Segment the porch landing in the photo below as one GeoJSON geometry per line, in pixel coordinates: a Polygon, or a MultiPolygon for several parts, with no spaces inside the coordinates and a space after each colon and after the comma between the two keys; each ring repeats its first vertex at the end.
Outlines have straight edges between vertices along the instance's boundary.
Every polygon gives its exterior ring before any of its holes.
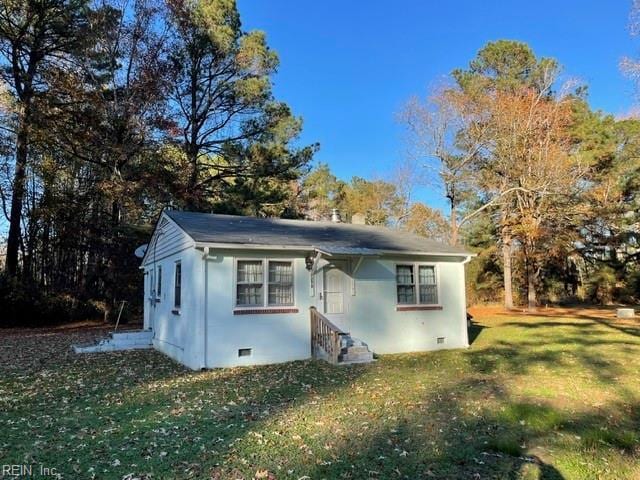
{"type": "Polygon", "coordinates": [[[96,343],[87,345],[73,345],[74,353],[92,353],[151,348],[153,332],[150,330],[134,330],[120,333],[114,332],[110,333],[107,338],[100,340],[96,343]]]}

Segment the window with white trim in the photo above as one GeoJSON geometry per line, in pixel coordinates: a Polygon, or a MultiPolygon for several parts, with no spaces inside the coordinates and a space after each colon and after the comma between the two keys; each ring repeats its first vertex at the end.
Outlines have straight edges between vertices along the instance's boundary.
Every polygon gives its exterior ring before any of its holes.
{"type": "Polygon", "coordinates": [[[238,260],[236,264],[236,307],[267,307],[294,306],[294,270],[292,261],[274,260],[250,260],[238,260]]]}
{"type": "Polygon", "coordinates": [[[177,261],[175,264],[174,287],[174,307],[178,310],[181,306],[181,262],[177,261]]]}
{"type": "Polygon", "coordinates": [[[263,262],[260,260],[255,261],[239,260],[237,263],[237,276],[236,280],[237,286],[237,291],[236,304],[239,306],[263,306],[264,302],[263,285],[264,281],[263,268],[263,262]]]}
{"type": "Polygon", "coordinates": [[[294,304],[293,291],[293,267],[292,262],[282,261],[269,261],[268,298],[268,306],[290,306],[294,304]]]}
{"type": "Polygon", "coordinates": [[[411,305],[415,304],[415,288],[414,265],[397,265],[396,268],[397,294],[397,300],[398,304],[406,304],[411,305]]]}
{"type": "Polygon", "coordinates": [[[157,269],[156,290],[156,299],[160,299],[161,298],[162,290],[162,266],[158,264],[157,269]]]}
{"type": "Polygon", "coordinates": [[[397,297],[397,303],[400,305],[438,305],[438,292],[436,268],[434,265],[406,264],[397,264],[396,269],[397,297]]]}
{"type": "Polygon", "coordinates": [[[425,304],[434,305],[438,303],[438,296],[435,266],[430,265],[419,265],[418,286],[419,284],[419,304],[425,304]]]}

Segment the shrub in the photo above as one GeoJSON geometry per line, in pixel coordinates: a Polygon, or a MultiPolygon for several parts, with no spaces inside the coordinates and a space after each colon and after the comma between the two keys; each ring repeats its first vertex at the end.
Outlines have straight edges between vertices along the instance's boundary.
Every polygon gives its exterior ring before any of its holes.
{"type": "Polygon", "coordinates": [[[611,304],[616,296],[616,274],[614,269],[608,266],[602,266],[591,274],[587,288],[588,295],[591,301],[602,304],[611,304]]]}
{"type": "Polygon", "coordinates": [[[492,247],[481,252],[467,264],[466,275],[468,280],[467,285],[467,300],[470,305],[475,304],[501,302],[503,299],[503,289],[502,270],[500,266],[496,248],[492,247]]]}
{"type": "Polygon", "coordinates": [[[94,304],[88,301],[80,300],[70,295],[57,293],[52,294],[43,292],[41,288],[37,285],[23,283],[13,278],[0,274],[0,310],[2,314],[0,318],[0,327],[34,327],[58,324],[81,320],[102,318],[103,312],[94,304]]]}
{"type": "Polygon", "coordinates": [[[640,302],[640,270],[631,272],[628,276],[625,283],[624,296],[624,300],[629,303],[640,302]]]}

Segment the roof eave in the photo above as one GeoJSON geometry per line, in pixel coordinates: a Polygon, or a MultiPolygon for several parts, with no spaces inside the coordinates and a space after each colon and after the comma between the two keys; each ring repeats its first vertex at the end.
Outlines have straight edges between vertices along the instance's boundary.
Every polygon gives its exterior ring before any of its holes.
{"type": "MultiPolygon", "coordinates": [[[[326,251],[321,247],[316,247],[312,245],[292,245],[270,244],[225,243],[217,242],[203,242],[195,241],[195,248],[203,248],[207,247],[216,249],[229,250],[245,249],[250,250],[278,250],[299,251],[303,252],[310,251],[317,251],[321,253],[331,255],[331,253],[326,251]]],[[[453,257],[460,257],[469,258],[477,256],[477,254],[466,252],[438,252],[416,251],[402,251],[378,249],[370,249],[369,256],[377,256],[384,255],[391,256],[395,255],[406,256],[430,256],[453,257]]],[[[355,256],[360,256],[356,252],[355,256]]]]}
{"type": "Polygon", "coordinates": [[[278,250],[301,251],[310,251],[315,250],[313,246],[286,245],[272,244],[258,244],[236,243],[206,242],[196,241],[195,246],[197,248],[202,248],[207,247],[215,249],[234,250],[240,249],[259,250],[278,250]]]}

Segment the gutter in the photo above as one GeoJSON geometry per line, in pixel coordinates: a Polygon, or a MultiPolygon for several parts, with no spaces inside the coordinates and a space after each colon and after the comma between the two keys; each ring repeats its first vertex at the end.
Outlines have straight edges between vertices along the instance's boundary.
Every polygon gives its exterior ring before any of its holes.
{"type": "MultiPolygon", "coordinates": [[[[287,250],[299,252],[307,252],[311,249],[330,256],[334,256],[322,248],[311,245],[306,246],[290,245],[234,243],[196,242],[195,248],[212,248],[226,250],[236,250],[240,249],[259,250],[287,250]]],[[[474,253],[464,252],[457,253],[447,252],[405,251],[401,251],[377,249],[369,249],[372,251],[367,256],[391,255],[428,256],[459,257],[466,257],[468,262],[471,258],[478,255],[474,253]]],[[[361,254],[355,254],[354,256],[361,256],[361,254]]]]}

